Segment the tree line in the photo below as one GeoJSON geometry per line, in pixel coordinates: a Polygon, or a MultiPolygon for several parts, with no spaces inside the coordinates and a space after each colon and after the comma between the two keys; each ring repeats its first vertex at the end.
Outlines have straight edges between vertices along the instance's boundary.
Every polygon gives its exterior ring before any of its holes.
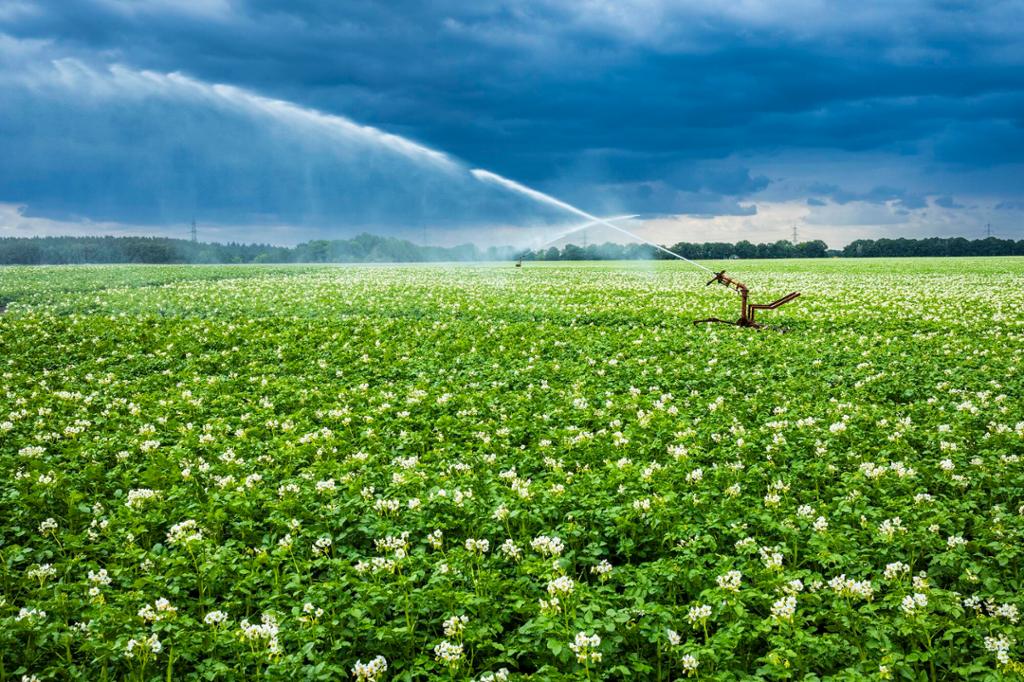
{"type": "Polygon", "coordinates": [[[960,237],[953,238],[895,239],[857,240],[847,245],[840,254],[845,257],[925,257],[948,256],[1001,256],[1024,255],[1024,240],[1001,239],[993,237],[982,239],[970,240],[960,237]]]}
{"type": "MultiPolygon", "coordinates": [[[[582,246],[569,244],[533,250],[507,246],[482,249],[472,244],[447,247],[418,245],[406,240],[367,234],[361,234],[350,239],[308,241],[293,247],[237,243],[198,243],[187,240],[156,237],[0,237],[0,265],[140,263],[159,264],[199,263],[219,264],[274,263],[347,263],[511,260],[515,259],[553,261],[665,259],[672,257],[651,245],[605,243],[582,246]]],[[[831,250],[821,239],[795,244],[786,240],[755,244],[745,240],[735,243],[715,242],[699,243],[681,242],[665,247],[689,259],[867,257],[945,256],[991,256],[1024,255],[1024,240],[990,238],[974,240],[947,238],[856,240],[840,250],[831,250]]]]}
{"type": "Polygon", "coordinates": [[[52,237],[0,238],[0,265],[97,264],[119,263],[156,264],[341,263],[455,261],[512,259],[519,251],[511,247],[495,247],[480,249],[471,244],[452,247],[421,246],[405,240],[366,234],[362,234],[350,239],[309,241],[293,247],[285,247],[262,244],[192,242],[188,240],[157,237],[111,236],[86,237],[60,236],[52,237]]]}
{"type": "MultiPolygon", "coordinates": [[[[827,244],[819,240],[794,244],[784,239],[770,244],[754,244],[746,240],[736,243],[716,242],[698,243],[682,242],[663,247],[688,259],[771,258],[819,258],[839,254],[829,251],[827,244]]],[[[519,254],[524,260],[623,260],[646,259],[672,259],[671,255],[653,246],[646,244],[618,244],[617,243],[593,244],[583,247],[569,243],[561,248],[551,247],[534,251],[527,250],[519,254]]]]}

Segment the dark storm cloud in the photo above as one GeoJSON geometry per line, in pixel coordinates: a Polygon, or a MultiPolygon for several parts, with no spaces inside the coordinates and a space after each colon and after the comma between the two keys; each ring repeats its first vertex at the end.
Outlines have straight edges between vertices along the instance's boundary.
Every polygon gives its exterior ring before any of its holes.
{"type": "Polygon", "coordinates": [[[62,60],[49,67],[29,72],[27,82],[0,77],[6,96],[0,100],[7,163],[0,164],[0,200],[28,204],[24,215],[69,220],[83,219],[142,224],[181,223],[197,216],[203,221],[224,224],[319,226],[334,234],[349,230],[443,225],[453,229],[492,221],[495,214],[521,224],[544,224],[559,219],[541,204],[475,180],[466,167],[443,154],[389,134],[232,87],[213,86],[179,75],[164,75],[118,67],[99,71],[74,60],[62,60]]]}
{"type": "MultiPolygon", "coordinates": [[[[926,197],[909,192],[905,189],[885,186],[876,186],[865,192],[855,192],[842,189],[835,185],[820,183],[813,183],[808,188],[809,192],[818,196],[826,196],[836,203],[842,205],[852,202],[862,202],[870,204],[884,204],[890,202],[903,209],[917,209],[927,206],[926,197]]],[[[823,202],[813,205],[825,205],[823,202]]]]}
{"type": "MultiPolygon", "coordinates": [[[[1024,160],[1024,5],[1018,0],[982,3],[818,3],[788,0],[772,6],[706,2],[583,3],[551,0],[527,3],[295,0],[50,0],[17,2],[0,15],[0,30],[21,41],[48,40],[50,52],[97,64],[117,63],[163,73],[180,71],[208,82],[230,83],[406,135],[469,162],[538,185],[595,210],[606,207],[631,212],[733,214],[754,211],[752,198],[776,182],[746,159],[781,158],[809,150],[826,150],[838,160],[885,155],[919,171],[923,179],[887,186],[863,173],[805,165],[799,173],[834,186],[791,196],[811,206],[826,197],[837,204],[894,202],[899,210],[924,209],[927,196],[957,195],[959,177],[982,168],[1009,177],[1024,160]]],[[[297,172],[286,156],[311,151],[264,140],[254,131],[230,151],[242,163],[269,145],[283,173],[297,172]]],[[[302,199],[307,188],[298,174],[267,197],[302,199]]],[[[27,180],[3,194],[31,194],[34,205],[47,205],[45,179],[33,188],[27,180]]],[[[203,112],[181,112],[182,124],[202,140],[203,112]]],[[[221,142],[231,132],[214,122],[210,138],[221,142]]],[[[310,209],[293,206],[282,212],[299,216],[310,209]]]]}
{"type": "MultiPolygon", "coordinates": [[[[580,195],[576,200],[580,202],[587,200],[597,204],[596,209],[603,213],[621,213],[628,207],[642,206],[647,217],[684,214],[701,217],[724,215],[749,216],[757,213],[756,204],[742,204],[731,196],[707,191],[687,191],[660,181],[650,181],[598,186],[597,190],[577,191],[580,195]]],[[[573,197],[568,190],[565,195],[573,197]]]]}

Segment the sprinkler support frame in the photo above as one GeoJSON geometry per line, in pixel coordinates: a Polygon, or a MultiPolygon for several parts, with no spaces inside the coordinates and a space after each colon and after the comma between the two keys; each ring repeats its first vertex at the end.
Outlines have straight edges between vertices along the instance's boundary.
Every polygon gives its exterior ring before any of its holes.
{"type": "Polygon", "coordinates": [[[772,310],[792,301],[800,296],[800,292],[792,292],[768,304],[749,304],[748,299],[749,291],[746,285],[725,275],[725,270],[716,273],[714,278],[707,282],[706,287],[717,282],[738,292],[741,297],[741,317],[735,321],[724,320],[716,317],[694,320],[694,324],[709,323],[720,323],[749,328],[763,328],[761,324],[755,321],[756,310],[772,310]]]}

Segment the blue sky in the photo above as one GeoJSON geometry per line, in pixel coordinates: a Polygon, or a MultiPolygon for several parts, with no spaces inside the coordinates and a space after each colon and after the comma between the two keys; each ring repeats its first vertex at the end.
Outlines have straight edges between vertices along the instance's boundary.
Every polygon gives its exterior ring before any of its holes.
{"type": "Polygon", "coordinates": [[[998,236],[1024,239],[1024,1],[832,2],[802,0],[707,2],[549,0],[527,3],[295,0],[5,0],[0,15],[0,235],[117,233],[183,235],[194,216],[205,238],[288,243],[367,230],[441,243],[539,241],[576,220],[572,216],[475,180],[468,169],[484,167],[601,214],[643,214],[633,229],[659,241],[788,239],[795,224],[801,239],[822,238],[835,247],[862,236],[984,236],[987,223],[998,236]]]}

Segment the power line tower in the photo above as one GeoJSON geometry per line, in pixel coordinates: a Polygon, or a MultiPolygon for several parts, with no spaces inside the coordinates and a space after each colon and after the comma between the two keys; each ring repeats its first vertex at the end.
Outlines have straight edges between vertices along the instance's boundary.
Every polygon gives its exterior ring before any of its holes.
{"type": "Polygon", "coordinates": [[[197,227],[194,218],[191,223],[190,233],[191,241],[193,244],[197,243],[197,227]]]}
{"type": "Polygon", "coordinates": [[[991,239],[992,235],[991,224],[987,222],[986,227],[986,237],[991,239]]]}
{"type": "Polygon", "coordinates": [[[795,246],[798,242],[798,229],[796,225],[792,225],[792,244],[795,246]]]}

